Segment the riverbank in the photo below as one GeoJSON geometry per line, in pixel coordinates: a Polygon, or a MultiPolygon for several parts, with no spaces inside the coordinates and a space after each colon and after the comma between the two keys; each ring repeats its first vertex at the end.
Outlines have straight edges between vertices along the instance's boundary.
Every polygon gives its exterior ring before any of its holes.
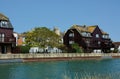
{"type": "Polygon", "coordinates": [[[120,53],[107,53],[109,54],[101,53],[44,53],[40,54],[0,54],[0,61],[5,61],[5,60],[9,62],[11,61],[9,60],[14,61],[14,59],[16,63],[18,59],[19,61],[20,62],[28,62],[43,61],[51,61],[66,60],[74,60],[89,59],[101,59],[116,58],[120,58],[120,53]]]}

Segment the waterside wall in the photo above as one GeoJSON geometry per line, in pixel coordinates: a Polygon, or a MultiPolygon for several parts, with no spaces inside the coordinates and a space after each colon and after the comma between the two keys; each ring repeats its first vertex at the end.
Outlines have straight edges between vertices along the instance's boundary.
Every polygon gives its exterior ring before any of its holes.
{"type": "Polygon", "coordinates": [[[120,53],[106,53],[108,54],[102,53],[45,53],[43,54],[0,54],[0,60],[9,59],[18,59],[31,60],[31,61],[36,59],[36,60],[40,59],[38,60],[43,59],[55,59],[53,60],[60,59],[64,59],[62,60],[67,59],[76,59],[91,58],[120,58],[120,53]]]}

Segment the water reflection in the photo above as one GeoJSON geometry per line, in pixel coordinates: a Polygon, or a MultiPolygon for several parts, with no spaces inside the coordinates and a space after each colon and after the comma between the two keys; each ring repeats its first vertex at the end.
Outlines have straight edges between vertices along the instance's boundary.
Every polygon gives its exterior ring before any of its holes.
{"type": "Polygon", "coordinates": [[[44,62],[40,62],[24,63],[20,63],[4,64],[0,64],[0,79],[62,79],[67,75],[71,77],[71,79],[73,79],[76,74],[80,77],[87,74],[92,75],[94,75],[99,74],[105,76],[103,75],[108,75],[113,74],[113,76],[119,75],[120,73],[120,59],[111,59],[107,60],[88,60],[66,61],[58,61],[44,62]]]}

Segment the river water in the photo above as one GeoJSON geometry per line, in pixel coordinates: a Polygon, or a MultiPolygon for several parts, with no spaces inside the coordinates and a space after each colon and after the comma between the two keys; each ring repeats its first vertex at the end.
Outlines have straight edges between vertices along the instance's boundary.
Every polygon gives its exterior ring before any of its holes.
{"type": "Polygon", "coordinates": [[[80,60],[64,61],[57,61],[41,62],[35,62],[19,63],[8,63],[0,64],[0,79],[120,79],[120,59],[103,59],[99,60],[80,60]]]}

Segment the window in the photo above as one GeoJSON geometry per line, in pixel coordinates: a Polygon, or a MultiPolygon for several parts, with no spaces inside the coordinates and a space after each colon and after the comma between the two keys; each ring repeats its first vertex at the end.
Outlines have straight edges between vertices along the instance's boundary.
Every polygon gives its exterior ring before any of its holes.
{"type": "Polygon", "coordinates": [[[92,35],[89,33],[87,33],[87,37],[90,37],[92,35]]]}
{"type": "Polygon", "coordinates": [[[108,39],[109,37],[109,35],[104,35],[101,37],[108,39]]]}
{"type": "Polygon", "coordinates": [[[71,40],[70,42],[69,40],[69,44],[74,44],[74,41],[71,40]]]}
{"type": "Polygon", "coordinates": [[[89,37],[91,36],[91,34],[86,32],[82,32],[82,34],[81,32],[82,36],[89,37]]]}
{"type": "Polygon", "coordinates": [[[99,38],[99,34],[96,34],[96,38],[99,38]]]}
{"type": "Polygon", "coordinates": [[[86,36],[87,35],[85,31],[84,33],[83,31],[82,36],[86,36]]]}
{"type": "Polygon", "coordinates": [[[103,38],[105,38],[105,35],[102,35],[103,38]]]}
{"type": "Polygon", "coordinates": [[[100,43],[102,42],[98,41],[98,45],[102,44],[100,43]]]}
{"type": "Polygon", "coordinates": [[[74,37],[74,33],[70,33],[69,36],[70,37],[74,37]]]}
{"type": "Polygon", "coordinates": [[[90,43],[90,40],[86,40],[86,43],[89,47],[90,43]]]}
{"type": "Polygon", "coordinates": [[[1,33],[0,36],[0,42],[4,42],[4,40],[5,34],[1,33]]]}
{"type": "Polygon", "coordinates": [[[106,38],[109,38],[109,35],[106,35],[106,38]]]}
{"type": "Polygon", "coordinates": [[[5,21],[1,21],[1,27],[8,27],[8,23],[5,21]]]}

